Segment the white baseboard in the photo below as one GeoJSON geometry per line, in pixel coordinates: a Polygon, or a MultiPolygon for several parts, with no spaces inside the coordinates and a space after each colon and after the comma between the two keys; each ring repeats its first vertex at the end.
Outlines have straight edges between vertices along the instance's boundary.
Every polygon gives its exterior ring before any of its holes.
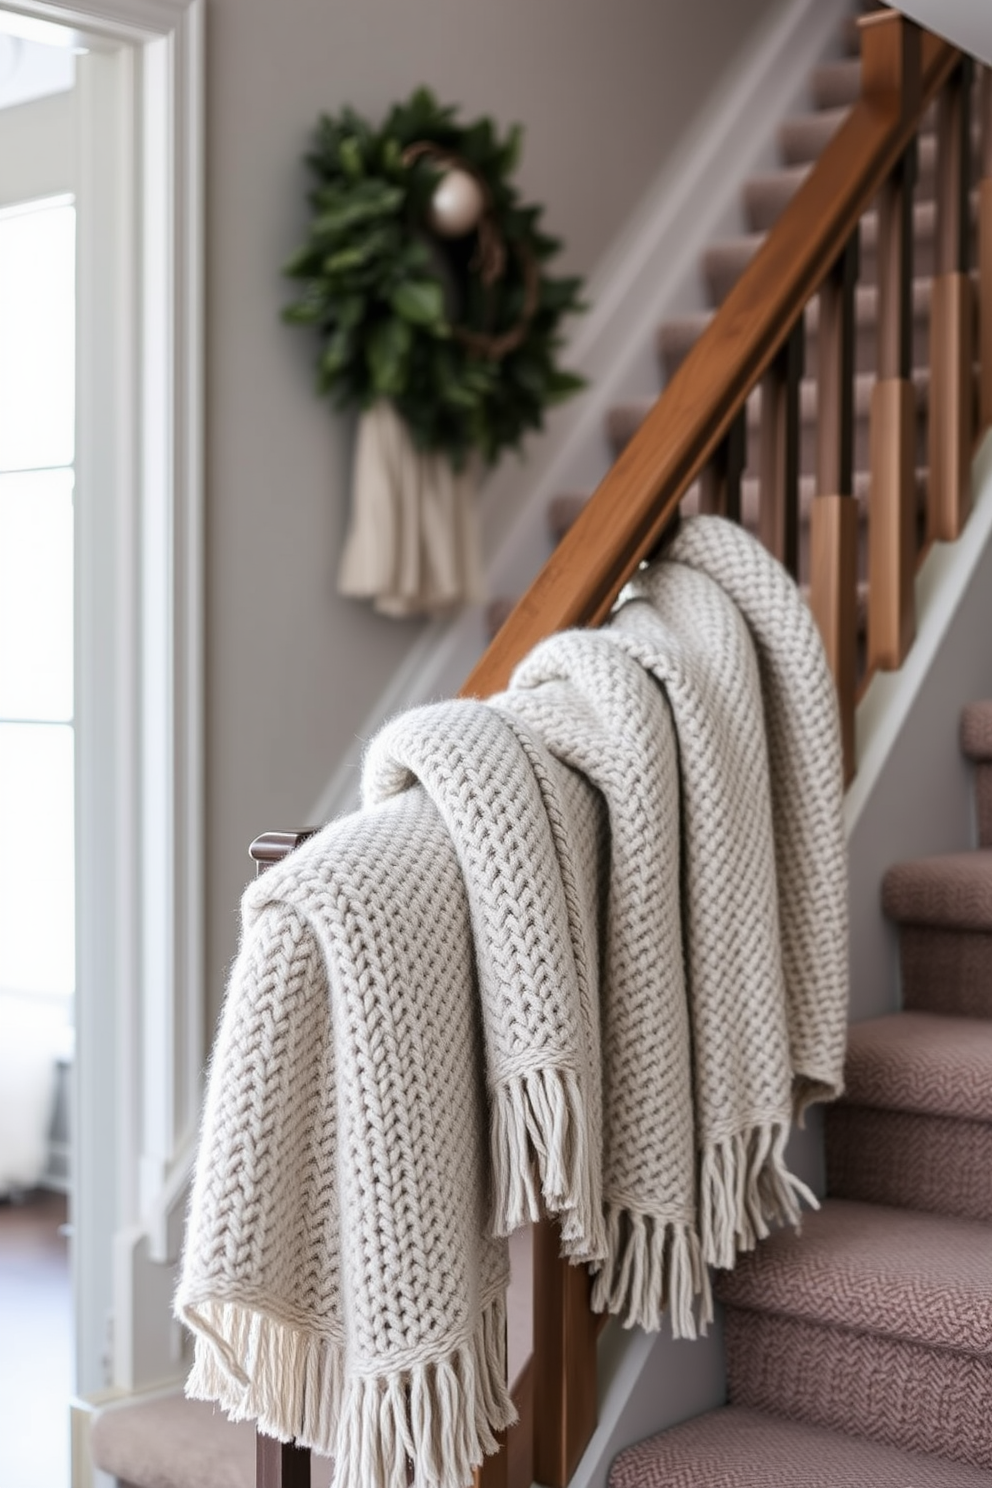
{"type": "MultiPolygon", "coordinates": [[[[702,249],[716,237],[744,231],[739,187],[750,173],[776,165],[775,132],[780,120],[806,103],[806,81],[811,68],[830,51],[849,0],[786,0],[757,30],[718,90],[694,121],[672,157],[591,276],[587,296],[592,309],[572,326],[562,361],[588,378],[589,389],[550,416],[545,433],[529,442],[524,459],[508,458],[487,482],[481,496],[489,594],[520,594],[531,582],[551,551],[545,525],[548,500],[560,491],[594,489],[611,463],[604,432],[605,412],[618,401],[661,391],[654,335],[664,317],[693,311],[705,304],[698,271],[702,249]]],[[[483,612],[475,607],[429,625],[363,723],[358,737],[315,803],[307,824],[320,823],[355,806],[363,744],[392,713],[455,693],[486,646],[483,612]]]]}

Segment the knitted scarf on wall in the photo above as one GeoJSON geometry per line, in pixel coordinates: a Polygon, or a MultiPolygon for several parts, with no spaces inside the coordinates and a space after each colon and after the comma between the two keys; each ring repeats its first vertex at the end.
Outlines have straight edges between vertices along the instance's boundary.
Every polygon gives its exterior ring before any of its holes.
{"type": "Polygon", "coordinates": [[[546,1209],[561,1219],[563,1251],[597,1271],[594,1305],[653,1328],[668,1305],[676,1334],[691,1336],[710,1313],[706,1262],[727,1266],[776,1222],[798,1219],[801,1188],[782,1155],[794,1111],[841,1091],[846,1013],[846,872],[835,695],[811,618],[787,575],[740,528],[707,517],[687,522],[663,560],[638,577],[605,630],[557,636],[534,651],[501,698],[420,708],[388,724],[367,751],[363,811],[331,826],[246,891],[243,937],[213,1058],[177,1311],[198,1336],[188,1392],[336,1457],[340,1488],[405,1488],[409,1458],[419,1483],[460,1488],[513,1413],[504,1378],[506,1234],[546,1209]]]}

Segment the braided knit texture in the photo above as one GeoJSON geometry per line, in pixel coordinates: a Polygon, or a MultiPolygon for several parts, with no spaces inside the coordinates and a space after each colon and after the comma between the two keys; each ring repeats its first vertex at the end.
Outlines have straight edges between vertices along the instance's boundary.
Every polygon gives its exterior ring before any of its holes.
{"type": "Polygon", "coordinates": [[[690,1336],[710,1318],[708,1262],[726,1266],[811,1197],[787,1170],[783,1153],[794,1110],[841,1091],[847,994],[846,881],[837,714],[825,658],[798,591],[756,542],[731,524],[704,517],[686,523],[670,554],[638,578],[602,631],[563,634],[536,648],[498,699],[433,704],[390,721],[366,751],[362,811],[329,826],[245,891],[242,940],[213,1057],[176,1313],[196,1332],[196,1359],[187,1392],[335,1457],[337,1488],[406,1488],[409,1461],[424,1488],[462,1488],[512,1417],[504,1355],[507,1235],[545,1210],[560,1219],[563,1253],[595,1271],[595,1306],[652,1329],[668,1309],[676,1335],[690,1336]]]}

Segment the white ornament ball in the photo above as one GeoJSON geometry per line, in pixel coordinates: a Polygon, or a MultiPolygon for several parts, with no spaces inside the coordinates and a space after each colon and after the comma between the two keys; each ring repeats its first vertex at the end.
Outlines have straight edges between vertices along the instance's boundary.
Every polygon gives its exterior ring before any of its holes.
{"type": "Polygon", "coordinates": [[[434,192],[428,212],[428,224],[441,237],[456,238],[465,235],[477,226],[482,216],[485,205],[482,187],[474,175],[463,169],[455,167],[445,173],[434,192]]]}

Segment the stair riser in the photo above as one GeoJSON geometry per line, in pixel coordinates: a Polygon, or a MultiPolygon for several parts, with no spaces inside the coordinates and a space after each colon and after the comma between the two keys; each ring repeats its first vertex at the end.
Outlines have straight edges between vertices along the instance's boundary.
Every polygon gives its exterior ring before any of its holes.
{"type": "Polygon", "coordinates": [[[992,1470],[992,1360],[871,1335],[818,1326],[795,1319],[727,1308],[725,1319],[729,1402],[914,1451],[933,1454],[992,1470]]]}
{"type": "MultiPolygon", "coordinates": [[[[875,322],[857,327],[855,338],[855,373],[876,373],[878,364],[878,330],[875,322]]],[[[912,366],[918,368],[929,367],[929,317],[918,316],[914,319],[912,342],[912,366]]],[[[817,337],[815,333],[807,337],[805,349],[805,373],[809,376],[816,376],[818,371],[817,337]]]]}
{"type": "Polygon", "coordinates": [[[810,89],[814,107],[821,110],[828,110],[840,107],[849,107],[859,100],[861,87],[859,58],[852,58],[839,62],[826,63],[815,69],[810,80],[810,89]]]}
{"type": "Polygon", "coordinates": [[[992,847],[992,762],[984,762],[975,766],[975,784],[976,812],[980,846],[984,848],[992,847]]]}
{"type": "MultiPolygon", "coordinates": [[[[855,334],[855,373],[876,373],[878,362],[878,330],[875,322],[857,326],[855,334]]],[[[913,324],[912,351],[912,365],[916,368],[929,367],[929,317],[917,316],[913,324]]],[[[818,338],[815,330],[806,336],[805,345],[804,371],[806,376],[815,377],[818,373],[818,338]]]]}
{"type": "MultiPolygon", "coordinates": [[[[815,423],[804,423],[800,436],[799,461],[799,475],[814,475],[817,468],[818,430],[815,423]]],[[[855,472],[868,470],[870,453],[869,422],[867,418],[860,418],[855,421],[853,459],[855,472]]],[[[747,461],[744,474],[759,476],[760,449],[759,432],[754,421],[749,419],[747,461]]],[[[917,466],[926,466],[928,459],[927,434],[927,421],[925,413],[917,417],[916,458],[917,466]]]]}
{"type": "Polygon", "coordinates": [[[992,1222],[992,1126],[982,1123],[896,1111],[882,1111],[842,1105],[827,1110],[826,1118],[827,1192],[833,1197],[992,1222]]]}
{"type": "Polygon", "coordinates": [[[925,1011],[954,1016],[990,1018],[992,1014],[992,933],[903,925],[900,932],[900,957],[903,1007],[909,1011],[925,1011]]]}

